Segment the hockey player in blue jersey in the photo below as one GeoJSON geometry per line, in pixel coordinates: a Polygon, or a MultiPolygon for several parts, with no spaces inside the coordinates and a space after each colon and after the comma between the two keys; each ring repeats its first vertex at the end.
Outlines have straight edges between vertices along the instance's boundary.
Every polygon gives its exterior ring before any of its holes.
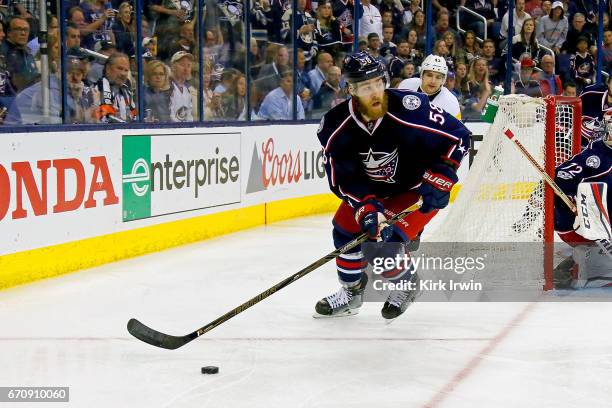
{"type": "MultiPolygon", "coordinates": [[[[577,193],[582,183],[604,183],[607,187],[607,194],[598,196],[595,199],[599,204],[594,216],[610,223],[610,208],[612,201],[612,191],[609,187],[612,183],[612,111],[603,116],[600,125],[591,135],[594,140],[581,152],[557,167],[555,180],[561,190],[577,204],[577,193]]],[[[612,261],[604,255],[597,256],[598,248],[589,256],[583,256],[577,259],[584,251],[579,251],[580,247],[586,248],[594,246],[594,242],[581,235],[581,227],[576,216],[559,197],[555,197],[555,229],[562,240],[574,247],[574,255],[564,261],[555,268],[554,282],[557,288],[577,287],[575,283],[578,272],[584,277],[582,286],[612,286],[612,261]],[[578,266],[586,270],[579,271],[578,266]]],[[[611,239],[605,236],[601,239],[611,239]]],[[[580,211],[582,205],[578,205],[580,211]]]]}
{"type": "MultiPolygon", "coordinates": [[[[386,69],[379,61],[365,51],[345,57],[344,70],[351,98],[334,107],[322,119],[317,133],[323,148],[326,172],[331,190],[343,200],[333,219],[333,239],[337,249],[365,231],[372,241],[381,241],[394,244],[382,245],[387,256],[404,253],[406,242],[417,241],[424,228],[439,210],[447,206],[452,187],[457,181],[456,172],[468,150],[470,132],[460,121],[429,102],[426,95],[405,90],[387,89],[386,69]],[[422,208],[391,226],[386,225],[385,220],[417,202],[420,196],[423,200],[422,208]]],[[[320,300],[316,305],[317,316],[330,317],[343,316],[357,313],[362,303],[362,297],[367,278],[364,271],[368,261],[360,246],[336,258],[337,272],[342,286],[337,292],[320,300]]],[[[384,319],[393,319],[402,314],[415,297],[414,291],[392,291],[381,310],[384,319]]],[[[387,270],[383,275],[392,282],[413,281],[415,277],[412,268],[387,270]]]]}

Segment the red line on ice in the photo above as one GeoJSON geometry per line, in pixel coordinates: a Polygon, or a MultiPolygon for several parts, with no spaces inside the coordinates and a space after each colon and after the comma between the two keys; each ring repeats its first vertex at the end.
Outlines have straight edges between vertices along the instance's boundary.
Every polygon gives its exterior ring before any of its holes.
{"type": "Polygon", "coordinates": [[[537,303],[534,302],[529,304],[518,314],[493,338],[487,343],[485,347],[481,350],[454,376],[424,405],[424,408],[432,408],[436,407],[440,404],[467,378],[471,375],[471,374],[484,360],[508,335],[512,330],[520,325],[520,324],[533,309],[537,303]]]}

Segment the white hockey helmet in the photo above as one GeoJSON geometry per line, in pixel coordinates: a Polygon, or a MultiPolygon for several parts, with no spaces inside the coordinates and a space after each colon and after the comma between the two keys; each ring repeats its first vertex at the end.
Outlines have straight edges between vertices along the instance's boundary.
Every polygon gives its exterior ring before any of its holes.
{"type": "Polygon", "coordinates": [[[448,67],[446,61],[443,57],[436,55],[428,55],[421,64],[420,73],[421,79],[424,71],[431,71],[440,73],[444,75],[443,84],[446,80],[448,71],[448,67]]]}

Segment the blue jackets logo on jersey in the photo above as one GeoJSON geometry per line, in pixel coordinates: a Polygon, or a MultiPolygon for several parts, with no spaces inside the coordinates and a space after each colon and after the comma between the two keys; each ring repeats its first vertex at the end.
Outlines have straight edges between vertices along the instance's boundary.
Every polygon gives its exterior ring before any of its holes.
{"type": "Polygon", "coordinates": [[[586,159],[586,165],[592,168],[596,169],[600,167],[601,163],[601,161],[598,156],[592,155],[586,159]]]}
{"type": "Polygon", "coordinates": [[[417,96],[413,95],[407,95],[403,97],[402,102],[403,105],[406,109],[411,110],[415,110],[419,108],[421,104],[420,100],[417,96]]]}
{"type": "Polygon", "coordinates": [[[371,180],[389,183],[393,183],[397,182],[393,178],[396,173],[399,160],[398,157],[398,151],[396,148],[392,153],[382,152],[374,152],[370,149],[367,153],[361,153],[359,154],[366,157],[361,161],[364,164],[366,173],[371,180]]]}

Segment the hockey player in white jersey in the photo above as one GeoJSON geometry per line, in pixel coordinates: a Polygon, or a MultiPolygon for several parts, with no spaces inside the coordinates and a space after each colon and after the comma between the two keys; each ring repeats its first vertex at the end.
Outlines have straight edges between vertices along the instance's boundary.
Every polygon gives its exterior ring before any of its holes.
{"type": "Polygon", "coordinates": [[[461,119],[460,105],[457,99],[444,85],[448,72],[448,67],[444,58],[436,55],[430,55],[425,58],[420,69],[420,78],[411,78],[403,80],[399,85],[397,89],[404,89],[417,92],[425,93],[431,102],[458,119],[461,119]]]}

